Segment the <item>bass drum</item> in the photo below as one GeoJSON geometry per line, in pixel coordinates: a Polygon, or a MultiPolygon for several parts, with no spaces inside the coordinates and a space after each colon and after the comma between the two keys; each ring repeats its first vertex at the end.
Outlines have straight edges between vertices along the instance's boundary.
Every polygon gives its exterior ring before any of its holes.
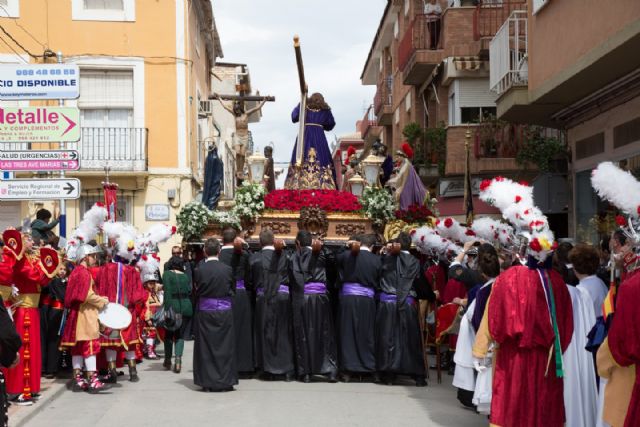
{"type": "Polygon", "coordinates": [[[122,330],[127,328],[132,323],[132,315],[126,307],[120,304],[114,303],[108,303],[104,308],[104,309],[99,312],[98,317],[101,324],[106,327],[115,330],[122,330]]]}

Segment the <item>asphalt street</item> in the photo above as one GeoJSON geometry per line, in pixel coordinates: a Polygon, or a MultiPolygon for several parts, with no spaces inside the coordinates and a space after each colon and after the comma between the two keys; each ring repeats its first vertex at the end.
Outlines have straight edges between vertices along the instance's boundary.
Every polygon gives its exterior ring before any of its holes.
{"type": "Polygon", "coordinates": [[[434,370],[428,387],[416,388],[412,380],[391,386],[368,383],[343,383],[329,384],[319,378],[311,383],[252,380],[241,380],[235,391],[224,393],[208,393],[200,391],[192,382],[191,358],[193,343],[187,342],[182,373],[164,372],[161,360],[144,362],[139,369],[141,382],[129,383],[124,375],[114,388],[99,395],[92,395],[60,390],[53,399],[44,400],[29,408],[19,408],[31,412],[28,418],[9,424],[34,427],[67,426],[97,427],[108,426],[172,426],[203,425],[246,426],[447,426],[465,427],[487,426],[487,419],[461,407],[456,398],[456,390],[451,385],[451,376],[443,375],[443,384],[436,384],[434,370]]]}

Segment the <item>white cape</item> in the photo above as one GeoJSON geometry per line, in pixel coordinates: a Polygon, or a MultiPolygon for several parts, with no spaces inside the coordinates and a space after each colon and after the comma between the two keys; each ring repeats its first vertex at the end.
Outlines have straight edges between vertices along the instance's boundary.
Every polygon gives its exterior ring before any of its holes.
{"type": "Polygon", "coordinates": [[[564,398],[567,427],[596,427],[597,407],[597,388],[594,364],[592,354],[585,349],[587,342],[587,336],[596,321],[592,300],[587,292],[579,287],[568,286],[572,301],[573,313],[574,331],[571,342],[563,356],[564,372],[564,398]]]}
{"type": "Polygon", "coordinates": [[[475,391],[475,369],[474,369],[472,349],[475,339],[475,332],[471,324],[472,318],[476,303],[475,299],[468,308],[461,320],[456,346],[456,350],[454,355],[455,369],[453,381],[453,386],[470,391],[475,391]]]}

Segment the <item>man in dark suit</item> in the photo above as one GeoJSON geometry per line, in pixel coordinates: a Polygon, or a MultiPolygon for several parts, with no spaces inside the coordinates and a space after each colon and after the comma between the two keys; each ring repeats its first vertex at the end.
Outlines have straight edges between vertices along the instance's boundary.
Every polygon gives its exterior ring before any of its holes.
{"type": "Polygon", "coordinates": [[[269,229],[263,229],[260,234],[261,251],[253,254],[250,261],[252,281],[256,289],[255,329],[255,352],[257,369],[270,378],[274,376],[284,376],[285,381],[292,381],[294,377],[294,363],[292,321],[292,309],[290,297],[289,276],[289,257],[280,244],[275,245],[273,232],[269,229]]]}
{"type": "Polygon", "coordinates": [[[232,306],[232,299],[235,293],[235,285],[232,268],[219,261],[220,243],[217,239],[208,239],[205,243],[206,262],[196,270],[196,291],[197,311],[195,325],[195,340],[193,365],[194,375],[194,383],[207,391],[231,391],[238,382],[235,355],[235,339],[232,306]]]}
{"type": "Polygon", "coordinates": [[[228,228],[223,231],[223,244],[219,257],[220,261],[232,268],[236,287],[236,291],[233,303],[234,326],[236,341],[236,363],[239,374],[243,378],[251,377],[255,368],[253,345],[253,327],[252,298],[253,288],[251,284],[249,262],[250,254],[240,245],[244,245],[243,239],[238,239],[236,231],[232,228],[228,228]]]}
{"type": "Polygon", "coordinates": [[[339,311],[339,336],[340,362],[344,381],[348,382],[352,373],[360,374],[364,373],[375,374],[376,369],[375,346],[375,336],[374,331],[376,314],[375,291],[379,288],[380,280],[381,261],[379,256],[372,253],[371,248],[375,243],[375,235],[359,235],[359,242],[353,242],[352,247],[360,245],[358,250],[348,250],[338,255],[337,264],[341,285],[339,311]]]}

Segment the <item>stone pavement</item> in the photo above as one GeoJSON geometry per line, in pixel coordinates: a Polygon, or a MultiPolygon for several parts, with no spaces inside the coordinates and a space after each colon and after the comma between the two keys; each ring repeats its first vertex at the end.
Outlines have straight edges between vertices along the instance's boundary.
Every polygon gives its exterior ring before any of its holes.
{"type": "Polygon", "coordinates": [[[135,384],[128,382],[125,375],[117,386],[100,395],[69,392],[64,386],[64,379],[48,383],[41,401],[31,407],[11,409],[10,426],[48,427],[62,425],[66,427],[147,426],[217,425],[234,426],[377,426],[449,426],[464,427],[487,426],[487,419],[461,407],[456,400],[456,390],[450,385],[452,376],[443,375],[443,384],[437,385],[434,370],[428,387],[416,388],[411,380],[390,387],[368,383],[331,384],[320,381],[310,383],[250,380],[241,380],[235,391],[226,393],[203,393],[192,382],[191,358],[193,343],[187,342],[182,374],[163,371],[162,361],[144,361],[139,370],[141,381],[135,384]]]}

